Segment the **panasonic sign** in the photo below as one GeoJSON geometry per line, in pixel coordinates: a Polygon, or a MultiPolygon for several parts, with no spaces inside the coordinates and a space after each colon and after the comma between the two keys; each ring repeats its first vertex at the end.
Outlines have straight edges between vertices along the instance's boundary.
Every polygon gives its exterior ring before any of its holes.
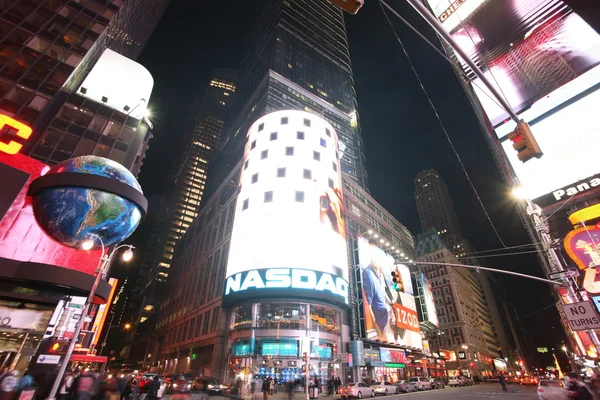
{"type": "Polygon", "coordinates": [[[288,296],[292,294],[298,297],[315,297],[313,291],[319,292],[325,297],[336,303],[349,304],[348,282],[342,278],[328,273],[310,270],[283,268],[274,268],[263,270],[252,270],[238,273],[227,278],[225,284],[225,303],[228,296],[246,297],[246,291],[251,297],[263,291],[265,296],[272,297],[288,296]]]}

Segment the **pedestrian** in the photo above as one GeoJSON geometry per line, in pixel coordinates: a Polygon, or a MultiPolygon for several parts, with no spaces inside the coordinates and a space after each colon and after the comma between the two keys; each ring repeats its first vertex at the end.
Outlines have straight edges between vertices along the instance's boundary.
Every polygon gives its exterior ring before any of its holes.
{"type": "Polygon", "coordinates": [[[591,382],[591,387],[589,388],[591,393],[594,400],[600,400],[600,378],[593,378],[591,382]]]}
{"type": "Polygon", "coordinates": [[[29,371],[26,371],[20,381],[17,390],[18,393],[21,393],[23,390],[31,388],[35,386],[35,383],[33,377],[29,371]]]}
{"type": "Polygon", "coordinates": [[[292,400],[294,396],[293,391],[294,393],[295,382],[291,380],[288,383],[287,388],[288,396],[288,400],[292,400]]]}
{"type": "Polygon", "coordinates": [[[61,387],[60,385],[59,394],[59,400],[70,400],[71,396],[72,387],[74,379],[74,374],[70,372],[67,372],[63,378],[63,381],[61,387]]]}
{"type": "Polygon", "coordinates": [[[133,378],[130,378],[130,379],[126,381],[121,392],[121,400],[127,400],[132,393],[133,385],[134,385],[133,380],[133,378]]]}
{"type": "Polygon", "coordinates": [[[262,384],[261,390],[263,394],[263,400],[268,400],[269,397],[270,387],[269,379],[268,378],[264,380],[262,384]]]}
{"type": "Polygon", "coordinates": [[[19,377],[18,379],[19,372],[16,370],[12,370],[5,375],[0,382],[0,400],[11,400],[13,399],[19,383],[19,377]]]}
{"type": "Polygon", "coordinates": [[[335,393],[338,394],[339,394],[339,390],[341,386],[341,379],[338,375],[335,379],[335,393]]]}
{"type": "Polygon", "coordinates": [[[152,381],[148,384],[146,385],[148,386],[147,397],[148,400],[157,400],[158,398],[158,394],[160,387],[160,383],[159,376],[155,375],[152,381]]]}
{"type": "Polygon", "coordinates": [[[83,371],[75,380],[73,383],[74,400],[91,400],[96,380],[92,374],[88,371],[83,371]]]}
{"type": "Polygon", "coordinates": [[[238,397],[242,397],[243,393],[243,381],[239,375],[236,381],[236,393],[235,393],[238,397]]]}
{"type": "Polygon", "coordinates": [[[592,393],[585,383],[580,381],[579,376],[577,372],[572,372],[568,374],[567,388],[567,396],[569,399],[582,400],[589,400],[593,399],[592,393]]]}
{"type": "Polygon", "coordinates": [[[333,395],[334,389],[334,379],[332,378],[330,378],[327,383],[327,390],[328,388],[327,396],[331,397],[333,395]]]}
{"type": "Polygon", "coordinates": [[[273,377],[269,377],[268,379],[269,383],[269,394],[272,396],[274,394],[275,390],[275,381],[271,378],[273,377]]]}
{"type": "Polygon", "coordinates": [[[503,392],[507,392],[506,384],[506,380],[503,374],[501,372],[498,377],[499,381],[500,384],[503,391],[503,392]]]}

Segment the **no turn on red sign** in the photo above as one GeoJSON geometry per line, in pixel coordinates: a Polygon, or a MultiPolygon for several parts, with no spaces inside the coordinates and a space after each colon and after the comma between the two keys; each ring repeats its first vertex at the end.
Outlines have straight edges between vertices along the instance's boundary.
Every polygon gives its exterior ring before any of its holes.
{"type": "Polygon", "coordinates": [[[591,303],[586,301],[587,302],[581,302],[563,305],[562,306],[566,317],[572,330],[576,331],[594,329],[600,329],[600,319],[594,307],[591,303]]]}

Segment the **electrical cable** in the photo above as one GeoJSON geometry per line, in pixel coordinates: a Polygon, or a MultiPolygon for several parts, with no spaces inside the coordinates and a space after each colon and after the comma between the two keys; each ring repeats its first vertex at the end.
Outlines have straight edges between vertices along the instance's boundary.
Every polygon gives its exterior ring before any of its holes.
{"type": "Polygon", "coordinates": [[[402,49],[417,80],[429,103],[440,126],[466,177],[483,211],[498,239],[503,247],[507,247],[496,228],[491,219],[463,163],[439,115],[436,108],[422,82],[419,75],[414,66],[410,57],[407,52],[403,43],[399,37],[383,6],[384,1],[380,0],[379,4],[385,17],[402,49]]]}
{"type": "Polygon", "coordinates": [[[500,108],[503,109],[503,106],[492,95],[485,91],[476,83],[470,80],[469,76],[463,69],[456,66],[455,61],[450,58],[439,49],[428,39],[412,25],[383,0],[380,0],[386,7],[390,11],[398,18],[403,22],[415,33],[423,40],[436,52],[447,61],[448,61],[455,71],[457,72],[473,85],[475,86],[493,102],[500,108]]]}
{"type": "Polygon", "coordinates": [[[520,245],[512,246],[502,248],[485,250],[467,253],[463,254],[465,255],[469,255],[486,253],[500,251],[519,248],[527,247],[531,247],[539,245],[541,245],[544,243],[538,242],[534,243],[520,245]]]}
{"type": "Polygon", "coordinates": [[[516,320],[521,320],[526,318],[537,313],[544,311],[549,308],[552,307],[556,307],[556,304],[554,303],[550,304],[550,305],[538,310],[528,314],[522,317],[515,316],[516,320]]]}
{"type": "Polygon", "coordinates": [[[571,200],[575,198],[577,196],[571,196],[553,212],[544,219],[548,220],[565,206],[571,200]]]}
{"type": "Polygon", "coordinates": [[[513,252],[509,253],[495,254],[479,256],[474,256],[466,257],[462,256],[458,257],[460,260],[467,259],[471,259],[488,258],[493,257],[510,256],[526,254],[534,253],[538,253],[538,251],[536,250],[529,250],[531,251],[513,252]]]}

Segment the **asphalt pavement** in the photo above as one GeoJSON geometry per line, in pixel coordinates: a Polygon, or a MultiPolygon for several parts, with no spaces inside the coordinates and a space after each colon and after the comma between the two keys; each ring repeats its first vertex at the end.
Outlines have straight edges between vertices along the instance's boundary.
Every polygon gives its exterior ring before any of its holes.
{"type": "MultiPolygon", "coordinates": [[[[443,389],[434,390],[385,396],[377,396],[377,400],[412,400],[427,399],[436,400],[441,399],[464,400],[486,399],[501,400],[499,399],[520,400],[537,400],[536,386],[507,385],[508,392],[503,392],[498,383],[482,383],[482,384],[465,387],[451,388],[447,387],[443,389]]],[[[269,397],[269,400],[288,400],[287,393],[279,393],[269,397]]],[[[337,395],[330,397],[321,395],[318,400],[341,400],[341,396],[337,395]]],[[[233,400],[229,397],[211,395],[208,400],[233,400]]],[[[295,393],[292,400],[304,400],[304,393],[295,393]]],[[[192,393],[190,400],[206,400],[196,393],[192,393]]],[[[262,395],[258,395],[253,398],[251,397],[247,400],[263,400],[262,395]]],[[[178,399],[171,399],[171,395],[165,395],[161,400],[180,400],[178,399]]]]}

